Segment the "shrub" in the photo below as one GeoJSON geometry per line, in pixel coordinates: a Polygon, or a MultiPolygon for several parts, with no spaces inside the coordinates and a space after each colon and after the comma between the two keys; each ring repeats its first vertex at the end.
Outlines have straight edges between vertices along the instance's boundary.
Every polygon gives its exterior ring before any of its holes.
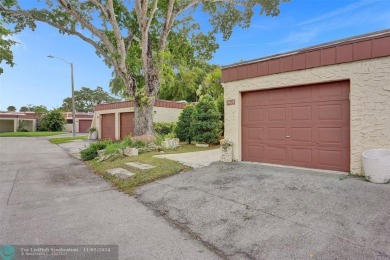
{"type": "Polygon", "coordinates": [[[159,122],[158,123],[154,123],[154,131],[159,135],[166,135],[171,133],[174,132],[175,127],[176,125],[175,123],[159,122]]]}
{"type": "Polygon", "coordinates": [[[221,128],[220,129],[221,135],[224,135],[224,97],[222,94],[221,96],[217,98],[216,103],[217,108],[220,115],[221,124],[221,128]]]}
{"type": "Polygon", "coordinates": [[[190,145],[193,138],[193,133],[192,128],[193,116],[195,109],[194,105],[188,104],[183,110],[180,115],[175,129],[175,133],[178,138],[182,141],[187,141],[190,145]]]}
{"type": "Polygon", "coordinates": [[[126,136],[122,141],[121,143],[125,146],[131,146],[132,144],[132,140],[131,136],[126,136]]]}
{"type": "Polygon", "coordinates": [[[192,126],[192,130],[194,134],[194,140],[200,143],[213,143],[218,141],[218,137],[220,133],[221,126],[220,115],[218,111],[215,103],[213,99],[210,95],[206,94],[206,95],[202,96],[199,102],[195,107],[192,126]]]}
{"type": "Polygon", "coordinates": [[[97,157],[98,153],[98,149],[95,148],[91,146],[89,146],[89,147],[85,149],[80,152],[81,159],[84,161],[87,161],[92,160],[97,157]]]}
{"type": "Polygon", "coordinates": [[[133,141],[132,147],[137,148],[141,148],[146,147],[146,143],[141,140],[137,139],[137,141],[136,139],[134,143],[133,141]]]}
{"type": "Polygon", "coordinates": [[[40,129],[47,131],[62,131],[64,126],[66,122],[66,120],[63,114],[60,110],[56,109],[54,109],[42,117],[40,129]]]}
{"type": "Polygon", "coordinates": [[[96,127],[92,127],[89,129],[89,133],[96,132],[97,130],[97,128],[96,127]]]}
{"type": "Polygon", "coordinates": [[[85,161],[91,160],[97,157],[99,149],[100,150],[105,149],[108,145],[112,144],[112,141],[110,140],[104,140],[94,143],[93,143],[88,147],[80,151],[81,159],[85,161]]]}
{"type": "Polygon", "coordinates": [[[19,124],[17,130],[17,132],[28,132],[28,129],[25,127],[24,120],[19,120],[19,124]]]}

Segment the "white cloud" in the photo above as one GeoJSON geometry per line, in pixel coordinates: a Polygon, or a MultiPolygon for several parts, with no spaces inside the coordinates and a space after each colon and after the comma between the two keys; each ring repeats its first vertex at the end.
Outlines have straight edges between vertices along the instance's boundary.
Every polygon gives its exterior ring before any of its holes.
{"type": "Polygon", "coordinates": [[[331,18],[350,13],[355,10],[363,7],[366,6],[374,4],[375,2],[379,2],[383,0],[362,0],[357,2],[343,7],[324,14],[315,18],[299,23],[298,26],[302,26],[306,25],[320,22],[328,20],[331,18]]]}
{"type": "Polygon", "coordinates": [[[373,5],[373,3],[384,2],[380,0],[363,0],[346,6],[324,14],[315,18],[303,22],[292,28],[286,37],[279,42],[287,44],[289,43],[298,44],[311,43],[317,37],[325,35],[341,29],[346,32],[346,38],[348,35],[348,28],[360,28],[368,24],[375,25],[379,25],[376,27],[382,27],[390,24],[390,14],[385,10],[383,10],[383,5],[373,5]]]}

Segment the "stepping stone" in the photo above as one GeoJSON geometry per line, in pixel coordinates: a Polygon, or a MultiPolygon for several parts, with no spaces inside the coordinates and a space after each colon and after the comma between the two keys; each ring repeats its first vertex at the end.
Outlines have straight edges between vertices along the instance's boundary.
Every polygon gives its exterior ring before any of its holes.
{"type": "Polygon", "coordinates": [[[128,163],[124,163],[128,166],[136,168],[142,170],[147,170],[155,168],[156,167],[148,164],[145,164],[137,162],[130,162],[128,163]]]}
{"type": "Polygon", "coordinates": [[[106,174],[107,173],[114,176],[121,178],[119,179],[124,179],[124,180],[129,178],[135,175],[136,174],[128,171],[128,170],[121,168],[114,168],[112,169],[106,170],[106,174]]]}

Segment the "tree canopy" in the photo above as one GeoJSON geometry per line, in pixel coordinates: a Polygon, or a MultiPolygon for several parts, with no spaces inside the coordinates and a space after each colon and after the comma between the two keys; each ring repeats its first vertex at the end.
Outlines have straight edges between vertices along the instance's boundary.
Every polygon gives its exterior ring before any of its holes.
{"type": "MultiPolygon", "coordinates": [[[[18,43],[10,38],[13,34],[13,32],[3,27],[1,20],[0,21],[0,64],[4,61],[6,62],[5,63],[12,67],[14,66],[13,58],[13,54],[11,50],[12,46],[17,44],[18,43]]],[[[2,74],[4,69],[0,67],[0,74],[2,74]]]]}
{"type": "MultiPolygon", "coordinates": [[[[79,90],[74,91],[75,99],[75,110],[78,112],[93,112],[93,107],[98,104],[114,102],[119,100],[111,96],[110,94],[103,90],[103,88],[98,86],[96,89],[91,89],[87,87],[83,87],[79,90]]],[[[63,105],[62,103],[61,109],[65,111],[72,111],[72,97],[68,97],[63,100],[63,105]]]]}
{"type": "Polygon", "coordinates": [[[17,110],[16,107],[11,105],[12,106],[8,106],[7,109],[8,112],[15,112],[17,110]]]}
{"type": "Polygon", "coordinates": [[[153,134],[153,105],[160,89],[160,79],[165,67],[178,60],[182,62],[191,62],[185,54],[193,52],[198,56],[204,56],[209,59],[218,46],[216,42],[216,34],[220,34],[224,40],[228,39],[236,26],[246,28],[250,26],[251,19],[256,10],[261,14],[274,16],[279,14],[279,4],[288,0],[138,0],[133,1],[117,0],[91,0],[87,1],[75,0],[47,0],[36,4],[36,8],[28,9],[26,5],[22,5],[17,0],[0,0],[0,15],[5,24],[15,24],[15,32],[27,26],[34,29],[36,21],[44,22],[58,29],[60,33],[74,35],[93,46],[97,54],[103,58],[107,65],[113,68],[117,86],[124,85],[127,93],[135,102],[135,135],[153,134]],[[194,19],[194,12],[199,11],[208,16],[210,25],[208,30],[201,28],[201,24],[194,19]],[[185,44],[181,46],[171,43],[185,44]]]}

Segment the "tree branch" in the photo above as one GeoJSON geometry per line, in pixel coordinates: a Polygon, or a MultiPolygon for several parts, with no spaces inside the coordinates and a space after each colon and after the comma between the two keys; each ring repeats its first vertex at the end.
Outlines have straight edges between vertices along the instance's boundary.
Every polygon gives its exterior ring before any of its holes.
{"type": "Polygon", "coordinates": [[[36,20],[41,22],[46,23],[53,27],[58,29],[59,30],[68,34],[77,36],[78,37],[84,41],[90,44],[95,48],[97,52],[103,56],[107,61],[110,64],[115,67],[116,66],[115,62],[100,45],[98,42],[96,42],[92,39],[75,30],[67,28],[51,21],[51,20],[45,18],[41,16],[37,16],[33,14],[35,13],[31,11],[24,11],[20,9],[16,10],[12,10],[6,9],[2,6],[0,4],[0,11],[4,12],[14,17],[24,17],[36,20]]]}
{"type": "Polygon", "coordinates": [[[147,25],[147,30],[149,30],[153,19],[156,11],[157,11],[158,7],[158,0],[154,0],[153,8],[152,8],[149,18],[147,25]]]}
{"type": "Polygon", "coordinates": [[[175,13],[176,13],[177,16],[189,8],[198,4],[202,2],[204,3],[208,2],[209,3],[213,3],[224,2],[240,6],[245,6],[245,3],[241,2],[238,0],[208,0],[204,1],[198,0],[191,0],[191,1],[177,8],[175,13]]]}
{"type": "Polygon", "coordinates": [[[110,17],[109,21],[110,21],[113,30],[115,35],[116,41],[117,46],[120,57],[120,63],[121,67],[126,67],[125,60],[126,62],[126,55],[127,55],[125,46],[123,38],[121,34],[120,29],[118,25],[114,9],[113,2],[112,0],[108,0],[107,3],[107,10],[110,17]]]}
{"type": "Polygon", "coordinates": [[[108,14],[107,10],[103,4],[98,0],[90,0],[90,2],[100,9],[105,18],[109,20],[110,19],[110,15],[108,14]]]}
{"type": "Polygon", "coordinates": [[[86,28],[93,34],[99,38],[107,47],[110,52],[115,53],[115,49],[114,47],[107,36],[101,31],[94,26],[89,22],[73,8],[72,7],[66,0],[57,0],[67,11],[69,13],[74,17],[76,21],[80,22],[80,24],[86,28]]]}
{"type": "MultiPolygon", "coordinates": [[[[164,28],[161,33],[159,43],[159,50],[161,51],[165,49],[166,42],[170,31],[172,27],[176,14],[173,13],[173,11],[175,0],[169,0],[166,17],[165,18],[164,28]]],[[[200,0],[196,0],[198,1],[200,0]]]]}

